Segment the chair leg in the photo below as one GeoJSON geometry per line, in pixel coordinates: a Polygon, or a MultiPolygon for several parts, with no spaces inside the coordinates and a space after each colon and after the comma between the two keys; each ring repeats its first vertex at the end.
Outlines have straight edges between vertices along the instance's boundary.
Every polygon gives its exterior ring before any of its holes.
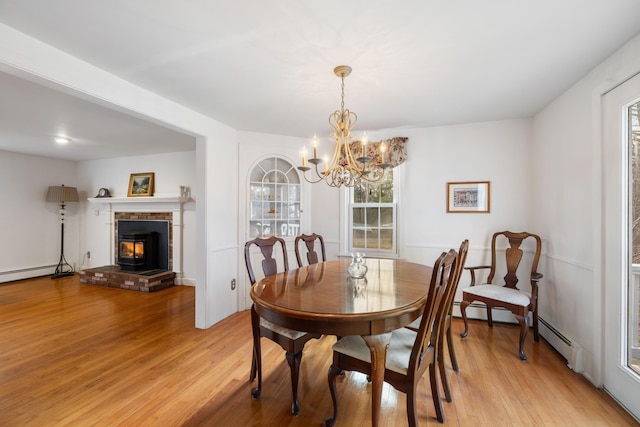
{"type": "Polygon", "coordinates": [[[521,360],[526,361],[527,359],[523,349],[525,340],[528,330],[528,316],[523,316],[517,315],[516,317],[521,327],[520,333],[519,348],[519,356],[521,360]]]}
{"type": "Polygon", "coordinates": [[[444,347],[443,349],[444,341],[444,337],[439,339],[437,355],[437,362],[439,370],[442,383],[443,390],[445,395],[445,399],[448,403],[452,401],[452,397],[447,376],[446,375],[446,371],[444,359],[444,347]]]}
{"type": "Polygon", "coordinates": [[[466,314],[466,309],[470,302],[465,300],[462,300],[460,304],[460,309],[462,317],[464,322],[465,327],[464,331],[459,335],[463,338],[466,338],[468,334],[468,320],[466,314]]]}
{"type": "Polygon", "coordinates": [[[251,382],[255,379],[257,372],[257,366],[255,353],[255,349],[253,349],[252,354],[252,362],[250,376],[249,381],[251,382]]]}
{"type": "Polygon", "coordinates": [[[294,354],[287,352],[286,355],[286,359],[290,367],[291,373],[292,400],[292,412],[294,415],[298,415],[300,411],[297,392],[298,384],[299,370],[302,354],[302,350],[298,353],[294,354]]]}
{"type": "Polygon", "coordinates": [[[540,339],[539,335],[538,322],[538,315],[537,306],[533,311],[533,322],[534,340],[538,343],[540,339]]]}
{"type": "Polygon", "coordinates": [[[336,421],[337,415],[338,405],[338,401],[336,385],[336,376],[342,375],[343,371],[335,366],[331,365],[328,371],[328,383],[332,399],[333,405],[333,413],[331,417],[325,420],[325,425],[328,427],[332,427],[336,421]]]}
{"type": "Polygon", "coordinates": [[[455,372],[459,372],[459,368],[455,352],[451,324],[451,316],[449,316],[447,322],[447,328],[446,332],[448,351],[449,349],[449,354],[452,367],[455,372]]]}
{"type": "Polygon", "coordinates": [[[444,423],[444,418],[442,403],[439,394],[439,390],[437,380],[436,361],[434,360],[429,366],[430,381],[432,397],[436,413],[436,417],[439,422],[444,423]]]}
{"type": "Polygon", "coordinates": [[[418,427],[418,418],[416,402],[416,390],[417,384],[414,383],[412,387],[407,390],[406,401],[406,407],[408,422],[409,427],[418,427]]]}
{"type": "Polygon", "coordinates": [[[488,325],[489,327],[493,327],[492,310],[492,306],[491,308],[488,304],[487,307],[487,315],[488,325]]]}
{"type": "Polygon", "coordinates": [[[260,323],[259,316],[255,310],[255,309],[252,305],[251,315],[253,338],[253,350],[252,365],[250,377],[251,381],[255,378],[255,374],[257,373],[258,381],[257,387],[252,389],[251,392],[253,398],[257,399],[261,396],[262,377],[261,354],[260,331],[260,323]]]}

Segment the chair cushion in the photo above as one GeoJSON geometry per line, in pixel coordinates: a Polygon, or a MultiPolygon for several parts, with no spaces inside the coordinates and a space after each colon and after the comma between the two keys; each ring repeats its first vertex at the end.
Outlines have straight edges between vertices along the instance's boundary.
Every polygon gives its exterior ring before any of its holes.
{"type": "MultiPolygon", "coordinates": [[[[386,369],[405,375],[406,376],[410,357],[417,333],[407,328],[403,328],[398,330],[393,331],[389,347],[387,351],[386,365],[386,369]]],[[[371,363],[370,351],[362,337],[358,336],[346,336],[339,340],[333,347],[333,351],[364,361],[371,363]]]]}
{"type": "Polygon", "coordinates": [[[527,293],[519,290],[492,284],[485,284],[473,286],[463,289],[463,295],[468,294],[503,302],[517,305],[525,307],[530,305],[530,295],[527,293]]]}
{"type": "Polygon", "coordinates": [[[294,340],[303,336],[307,334],[306,332],[302,332],[294,330],[279,326],[268,321],[260,317],[260,326],[271,330],[290,339],[294,340]]]}

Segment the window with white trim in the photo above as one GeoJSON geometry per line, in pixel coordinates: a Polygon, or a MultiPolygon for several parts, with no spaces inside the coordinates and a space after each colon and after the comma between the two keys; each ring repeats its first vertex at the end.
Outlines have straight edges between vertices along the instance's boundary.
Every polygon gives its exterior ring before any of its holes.
{"type": "Polygon", "coordinates": [[[397,256],[397,192],[394,185],[394,168],[389,168],[382,179],[374,183],[362,182],[350,189],[349,199],[349,228],[347,233],[349,237],[349,252],[363,252],[370,256],[374,255],[387,256],[397,256]]]}

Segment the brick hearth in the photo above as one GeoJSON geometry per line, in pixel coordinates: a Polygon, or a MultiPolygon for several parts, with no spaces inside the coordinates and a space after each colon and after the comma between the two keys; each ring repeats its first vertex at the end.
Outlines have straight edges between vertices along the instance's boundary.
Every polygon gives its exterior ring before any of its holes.
{"type": "Polygon", "coordinates": [[[140,272],[136,273],[127,271],[122,271],[119,266],[105,266],[79,271],[80,282],[97,285],[145,292],[153,292],[175,285],[175,272],[163,270],[154,270],[146,272],[140,272]]]}

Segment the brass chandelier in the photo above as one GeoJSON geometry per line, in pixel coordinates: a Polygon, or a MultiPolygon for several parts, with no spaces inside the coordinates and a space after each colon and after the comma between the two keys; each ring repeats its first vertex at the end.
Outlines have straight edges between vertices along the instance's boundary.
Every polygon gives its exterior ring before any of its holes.
{"type": "Polygon", "coordinates": [[[385,162],[385,145],[380,143],[378,151],[375,147],[367,147],[366,133],[364,133],[359,145],[352,147],[351,131],[358,120],[355,112],[344,108],[344,80],[352,71],[351,67],[344,65],[335,67],[334,72],[341,80],[341,107],[329,116],[329,122],[334,131],[329,135],[335,142],[335,148],[330,162],[319,158],[317,152],[317,140],[314,136],[313,157],[307,160],[313,167],[307,166],[307,161],[303,152],[302,159],[302,165],[297,168],[303,172],[303,176],[306,181],[312,183],[317,183],[324,180],[330,187],[352,187],[361,182],[377,182],[383,177],[385,169],[392,165],[385,162]],[[307,174],[313,168],[316,174],[310,178],[307,174]],[[325,164],[324,170],[320,172],[319,165],[324,162],[325,164]]]}

